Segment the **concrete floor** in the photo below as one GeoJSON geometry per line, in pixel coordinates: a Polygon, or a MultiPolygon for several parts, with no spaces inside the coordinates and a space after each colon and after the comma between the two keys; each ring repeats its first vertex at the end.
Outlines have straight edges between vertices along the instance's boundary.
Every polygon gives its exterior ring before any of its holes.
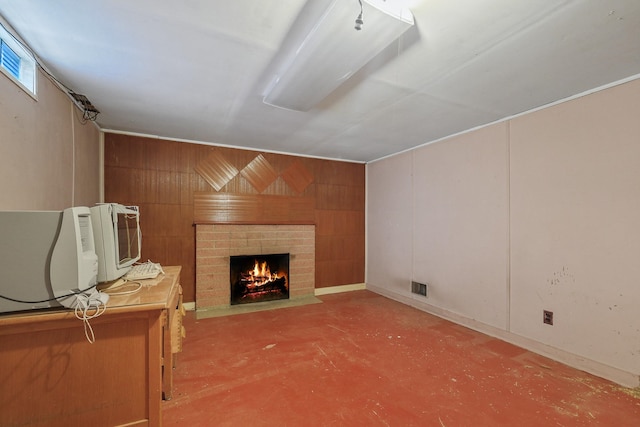
{"type": "Polygon", "coordinates": [[[367,291],[356,291],[319,297],[324,303],[199,320],[190,312],[185,319],[187,334],[174,376],[173,400],[163,402],[163,426],[506,426],[640,426],[640,394],[504,342],[457,325],[367,291]]]}

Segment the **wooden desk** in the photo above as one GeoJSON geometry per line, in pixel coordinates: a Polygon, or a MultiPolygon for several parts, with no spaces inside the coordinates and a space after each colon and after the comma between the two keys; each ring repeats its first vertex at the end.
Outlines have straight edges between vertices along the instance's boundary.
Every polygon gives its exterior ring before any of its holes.
{"type": "Polygon", "coordinates": [[[138,293],[122,296],[112,296],[103,315],[90,321],[95,334],[95,343],[91,344],[86,339],[82,322],[69,310],[62,310],[4,315],[0,316],[0,425],[4,427],[13,426],[58,426],[85,425],[94,427],[123,425],[136,426],[160,426],[163,382],[166,394],[170,395],[171,375],[174,345],[170,320],[180,317],[180,267],[164,267],[166,275],[150,280],[138,293]],[[163,358],[165,367],[163,376],[163,358]]]}

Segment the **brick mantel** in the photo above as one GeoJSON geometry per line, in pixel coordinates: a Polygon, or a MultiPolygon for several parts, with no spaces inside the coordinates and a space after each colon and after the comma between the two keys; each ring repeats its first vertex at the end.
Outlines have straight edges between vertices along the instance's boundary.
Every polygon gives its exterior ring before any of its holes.
{"type": "Polygon", "coordinates": [[[229,264],[230,256],[283,253],[290,253],[289,277],[290,285],[289,293],[291,298],[314,295],[315,267],[315,225],[244,225],[222,224],[196,224],[196,305],[198,310],[214,308],[230,307],[230,277],[229,264]]]}

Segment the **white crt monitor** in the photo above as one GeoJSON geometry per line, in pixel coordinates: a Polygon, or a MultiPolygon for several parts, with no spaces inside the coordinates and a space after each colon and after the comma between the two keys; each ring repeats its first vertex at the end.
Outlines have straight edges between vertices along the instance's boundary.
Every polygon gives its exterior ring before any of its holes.
{"type": "Polygon", "coordinates": [[[96,254],[98,258],[98,269],[97,282],[106,282],[116,280],[128,272],[133,264],[141,258],[141,235],[139,223],[139,210],[137,206],[126,206],[115,203],[104,203],[90,208],[96,254]]]}
{"type": "Polygon", "coordinates": [[[74,207],[59,211],[0,211],[0,270],[2,274],[0,281],[0,313],[64,306],[70,308],[75,306],[75,295],[95,286],[98,268],[94,245],[90,213],[88,207],[74,207]]]}

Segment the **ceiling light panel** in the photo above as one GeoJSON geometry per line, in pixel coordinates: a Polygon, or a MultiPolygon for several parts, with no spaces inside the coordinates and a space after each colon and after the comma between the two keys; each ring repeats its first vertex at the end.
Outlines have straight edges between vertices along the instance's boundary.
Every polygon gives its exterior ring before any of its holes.
{"type": "MultiPolygon", "coordinates": [[[[276,66],[276,71],[263,99],[266,104],[293,110],[308,111],[322,100],[396,39],[414,25],[413,16],[409,10],[395,5],[390,1],[363,0],[363,29],[359,31],[354,28],[354,23],[360,12],[359,4],[355,1],[333,0],[312,26],[306,35],[294,43],[289,43],[291,50],[280,54],[281,59],[276,66]]],[[[306,16],[297,19],[308,19],[306,16]]]]}

